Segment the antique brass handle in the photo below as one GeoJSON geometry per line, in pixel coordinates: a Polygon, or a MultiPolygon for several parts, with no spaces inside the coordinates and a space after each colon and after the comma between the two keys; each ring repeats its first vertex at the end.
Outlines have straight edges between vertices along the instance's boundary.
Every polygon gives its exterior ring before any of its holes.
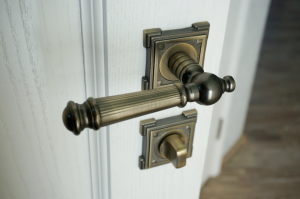
{"type": "Polygon", "coordinates": [[[63,120],[64,124],[68,130],[72,131],[75,135],[79,135],[82,130],[87,127],[96,130],[104,126],[150,113],[177,106],[184,107],[187,102],[196,102],[203,105],[211,105],[218,101],[224,92],[232,92],[235,88],[235,80],[230,76],[226,76],[222,79],[213,74],[205,73],[200,65],[199,65],[186,54],[181,52],[174,54],[169,61],[169,70],[183,83],[176,83],[170,86],[159,87],[159,88],[126,94],[106,97],[94,99],[95,98],[90,98],[82,104],[77,104],[72,101],[68,102],[67,106],[63,112],[63,120]]]}

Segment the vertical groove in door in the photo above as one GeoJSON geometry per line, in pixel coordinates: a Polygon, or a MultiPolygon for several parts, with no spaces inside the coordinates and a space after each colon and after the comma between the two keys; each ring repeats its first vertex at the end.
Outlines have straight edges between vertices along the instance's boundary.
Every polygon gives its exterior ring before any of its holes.
{"type": "MultiPolygon", "coordinates": [[[[85,94],[85,98],[87,98],[87,86],[86,81],[87,81],[86,77],[85,62],[85,58],[84,43],[83,34],[83,30],[82,9],[82,4],[81,0],[79,0],[78,3],[79,8],[80,16],[81,39],[82,45],[81,44],[82,52],[82,60],[84,75],[84,82],[85,94]]],[[[91,190],[91,194],[92,198],[94,198],[93,189],[92,183],[93,185],[92,176],[91,158],[91,147],[89,133],[87,133],[87,143],[89,150],[89,155],[88,157],[90,165],[90,172],[89,170],[90,175],[90,179],[91,187],[90,185],[91,190]]]]}
{"type": "MultiPolygon", "coordinates": [[[[101,0],[95,0],[85,1],[79,0],[80,6],[81,20],[82,42],[83,63],[86,93],[86,97],[103,97],[108,95],[107,76],[107,64],[106,21],[106,11],[105,7],[106,3],[101,0]]],[[[91,190],[93,199],[103,199],[110,198],[110,172],[109,168],[110,164],[109,141],[109,130],[107,127],[103,127],[97,132],[92,131],[88,132],[89,156],[90,156],[91,190]]]]}
{"type": "MultiPolygon", "coordinates": [[[[108,72],[108,46],[107,27],[107,4],[106,0],[102,0],[103,22],[103,31],[104,51],[104,63],[105,81],[105,96],[109,96],[109,92],[108,77],[109,79],[108,72]]],[[[109,126],[107,127],[106,128],[106,133],[107,153],[107,167],[108,179],[107,183],[108,194],[108,198],[111,198],[111,172],[110,167],[111,169],[110,160],[110,130],[109,126]]]]}

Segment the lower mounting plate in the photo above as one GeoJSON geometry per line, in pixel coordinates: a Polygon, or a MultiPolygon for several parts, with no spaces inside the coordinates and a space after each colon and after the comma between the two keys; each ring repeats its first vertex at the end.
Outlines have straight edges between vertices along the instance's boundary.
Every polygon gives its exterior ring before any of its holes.
{"type": "Polygon", "coordinates": [[[196,109],[187,111],[183,111],[182,115],[175,116],[159,120],[155,120],[154,118],[141,121],[140,124],[140,133],[143,137],[143,141],[142,154],[139,158],[139,167],[141,170],[150,168],[169,163],[169,160],[162,157],[159,152],[159,145],[162,140],[175,130],[181,134],[182,136],[187,138],[187,145],[186,143],[187,151],[187,158],[192,156],[192,150],[194,134],[197,117],[197,113],[196,109]]]}

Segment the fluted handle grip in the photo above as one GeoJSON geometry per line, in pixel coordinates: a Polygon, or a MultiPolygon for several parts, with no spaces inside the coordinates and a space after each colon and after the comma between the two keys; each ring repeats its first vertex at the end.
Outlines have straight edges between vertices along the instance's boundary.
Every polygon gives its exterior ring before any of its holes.
{"type": "Polygon", "coordinates": [[[187,100],[185,90],[181,84],[176,84],[171,86],[163,87],[156,89],[143,91],[120,95],[106,97],[94,99],[95,98],[90,98],[82,104],[77,104],[72,101],[68,102],[67,106],[63,112],[63,120],[64,124],[68,130],[72,131],[75,135],[79,135],[82,130],[87,127],[92,129],[97,130],[101,127],[106,126],[121,121],[158,111],[177,106],[185,106],[187,100]]]}

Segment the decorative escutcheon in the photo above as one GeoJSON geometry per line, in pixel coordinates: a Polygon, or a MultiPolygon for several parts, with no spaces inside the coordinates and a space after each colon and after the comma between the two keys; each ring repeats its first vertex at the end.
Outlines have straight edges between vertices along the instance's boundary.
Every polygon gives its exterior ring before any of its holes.
{"type": "Polygon", "coordinates": [[[181,52],[188,55],[188,59],[182,58],[177,60],[177,65],[184,61],[184,65],[192,64],[195,63],[199,65],[203,68],[204,64],[205,53],[206,49],[210,26],[209,22],[199,22],[194,24],[190,27],[173,30],[164,30],[164,31],[159,28],[149,29],[143,31],[143,38],[144,46],[146,49],[146,72],[142,82],[142,89],[151,89],[180,82],[180,80],[176,75],[175,71],[169,70],[169,62],[172,56],[177,53],[181,52]]]}
{"type": "Polygon", "coordinates": [[[197,111],[194,109],[187,111],[183,111],[182,115],[175,116],[163,119],[157,120],[153,119],[144,120],[140,122],[140,133],[143,137],[142,155],[139,158],[139,168],[142,170],[147,169],[169,163],[171,162],[175,168],[180,168],[186,165],[186,159],[192,156],[193,142],[196,120],[197,122],[197,111]]]}

